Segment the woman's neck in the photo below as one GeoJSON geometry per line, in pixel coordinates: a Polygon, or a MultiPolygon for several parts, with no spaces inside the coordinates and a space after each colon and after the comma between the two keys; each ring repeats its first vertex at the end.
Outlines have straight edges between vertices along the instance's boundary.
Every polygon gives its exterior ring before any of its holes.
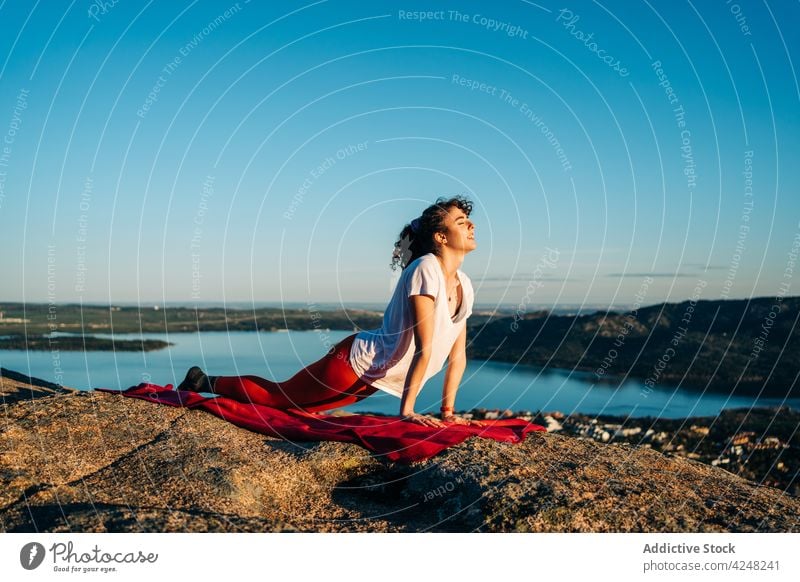
{"type": "Polygon", "coordinates": [[[451,281],[455,279],[458,270],[463,262],[463,254],[459,254],[444,252],[443,251],[442,256],[435,255],[441,266],[447,280],[451,281]]]}

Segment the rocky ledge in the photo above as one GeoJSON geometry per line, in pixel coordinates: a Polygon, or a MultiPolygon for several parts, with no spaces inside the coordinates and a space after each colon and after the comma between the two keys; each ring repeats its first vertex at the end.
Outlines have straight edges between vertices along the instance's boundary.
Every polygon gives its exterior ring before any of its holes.
{"type": "Polygon", "coordinates": [[[628,445],[606,444],[553,434],[532,434],[517,446],[474,437],[426,462],[406,466],[378,460],[356,445],[330,442],[292,443],[244,430],[205,412],[168,407],[106,393],[74,391],[3,369],[0,384],[4,412],[0,435],[0,532],[263,532],[286,531],[327,532],[800,532],[800,499],[738,477],[722,469],[628,445]]]}

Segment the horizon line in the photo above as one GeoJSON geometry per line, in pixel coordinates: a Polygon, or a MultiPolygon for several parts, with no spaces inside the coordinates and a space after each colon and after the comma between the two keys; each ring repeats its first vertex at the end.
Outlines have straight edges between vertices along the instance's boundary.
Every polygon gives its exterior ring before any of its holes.
{"type": "MultiPolygon", "coordinates": [[[[67,306],[74,305],[101,307],[140,307],[151,308],[160,307],[208,309],[227,306],[233,309],[283,307],[296,310],[300,306],[311,307],[358,308],[374,310],[384,310],[389,303],[385,301],[269,301],[235,300],[183,301],[179,300],[157,301],[118,301],[109,303],[104,301],[83,301],[79,300],[58,302],[44,301],[18,301],[0,300],[0,304],[45,305],[67,306]]],[[[521,310],[525,312],[584,309],[629,309],[637,303],[616,303],[594,302],[574,303],[564,302],[557,305],[543,304],[533,304],[505,303],[501,304],[485,303],[474,303],[472,308],[482,310],[521,310]]],[[[766,299],[783,301],[789,299],[800,298],[800,295],[781,297],[768,295],[763,296],[735,298],[721,297],[714,299],[698,299],[697,302],[718,301],[748,301],[766,299]]],[[[692,300],[688,298],[675,301],[657,301],[651,304],[637,306],[641,309],[662,304],[678,304],[692,300]]]]}

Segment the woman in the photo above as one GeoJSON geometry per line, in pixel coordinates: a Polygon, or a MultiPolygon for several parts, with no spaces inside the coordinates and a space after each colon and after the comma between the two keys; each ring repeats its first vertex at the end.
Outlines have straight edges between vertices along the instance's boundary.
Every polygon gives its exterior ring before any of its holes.
{"type": "Polygon", "coordinates": [[[380,389],[400,398],[400,415],[406,421],[428,426],[444,427],[446,423],[484,425],[454,415],[455,396],[466,366],[466,320],[472,312],[474,294],[470,279],[460,269],[465,255],[475,249],[474,224],[469,219],[473,204],[462,196],[447,199],[440,198],[402,230],[392,258],[392,270],[399,264],[403,271],[384,315],[381,328],[351,335],[338,343],[321,359],[303,369],[285,382],[274,382],[255,376],[206,376],[199,367],[192,367],[178,389],[216,393],[242,401],[288,409],[299,409],[312,412],[345,406],[363,399],[380,389]],[[440,420],[413,412],[416,398],[426,381],[442,369],[445,359],[449,359],[444,384],[440,420]]]}

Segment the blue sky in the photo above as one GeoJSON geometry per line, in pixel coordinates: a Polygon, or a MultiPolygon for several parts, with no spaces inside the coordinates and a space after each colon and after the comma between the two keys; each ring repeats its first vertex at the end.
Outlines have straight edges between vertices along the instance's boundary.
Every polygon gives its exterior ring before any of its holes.
{"type": "Polygon", "coordinates": [[[633,304],[644,287],[643,304],[689,299],[703,280],[702,299],[776,295],[784,282],[799,288],[788,256],[800,231],[798,173],[800,93],[795,65],[800,59],[793,23],[800,21],[800,5],[794,2],[341,2],[120,2],[4,2],[0,7],[0,230],[3,234],[0,299],[10,301],[186,303],[218,301],[386,302],[396,277],[388,267],[397,232],[438,196],[465,194],[473,200],[478,249],[463,262],[481,305],[633,304]]]}

